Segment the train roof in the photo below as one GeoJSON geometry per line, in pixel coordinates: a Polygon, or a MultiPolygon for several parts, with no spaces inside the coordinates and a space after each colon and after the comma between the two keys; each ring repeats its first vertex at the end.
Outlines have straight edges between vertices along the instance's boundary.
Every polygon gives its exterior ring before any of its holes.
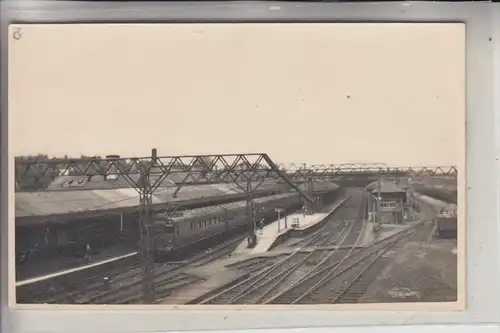
{"type": "MultiPolygon", "coordinates": [[[[233,202],[219,205],[215,205],[186,210],[176,213],[182,213],[182,215],[174,216],[170,218],[174,221],[179,220],[189,219],[214,213],[218,213],[224,210],[229,210],[233,209],[242,208],[246,206],[246,200],[241,200],[239,201],[233,202]]],[[[291,192],[289,193],[285,193],[260,197],[253,200],[255,204],[263,204],[267,202],[284,198],[287,198],[295,196],[299,196],[300,194],[296,192],[291,192]]]]}

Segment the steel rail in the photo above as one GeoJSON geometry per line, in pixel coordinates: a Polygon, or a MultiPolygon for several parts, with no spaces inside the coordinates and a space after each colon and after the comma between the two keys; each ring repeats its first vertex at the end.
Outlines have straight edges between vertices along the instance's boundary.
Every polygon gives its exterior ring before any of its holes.
{"type": "MultiPolygon", "coordinates": [[[[279,279],[273,283],[271,285],[266,291],[264,296],[259,297],[259,299],[263,297],[268,294],[271,290],[293,273],[296,269],[304,264],[310,258],[316,253],[321,252],[325,252],[325,250],[314,249],[303,258],[280,274],[279,279]]],[[[232,304],[238,300],[248,295],[258,289],[263,287],[271,282],[272,281],[264,281],[260,284],[251,288],[250,287],[243,290],[235,296],[229,301],[229,304],[232,304]]],[[[337,251],[338,247],[331,251],[333,253],[337,251]]],[[[330,252],[330,251],[326,251],[326,253],[330,252]]]]}
{"type": "MultiPolygon", "coordinates": [[[[313,275],[315,276],[314,272],[321,266],[331,258],[337,251],[339,247],[337,247],[332,252],[325,256],[321,258],[320,262],[302,277],[300,278],[291,285],[280,292],[262,304],[267,304],[273,301],[282,295],[291,290],[313,275]]],[[[342,244],[348,236],[352,230],[356,222],[350,224],[348,231],[343,234],[340,244],[342,244]]],[[[355,242],[348,253],[345,255],[347,256],[354,250],[357,244],[355,242]]],[[[332,266],[327,266],[328,268],[332,266]]],[[[320,270],[320,272],[324,270],[320,270]]],[[[364,200],[364,195],[363,198],[364,200]]]]}
{"type": "Polygon", "coordinates": [[[299,248],[289,255],[279,261],[271,266],[266,268],[262,271],[256,275],[251,276],[231,287],[223,290],[220,292],[206,299],[198,304],[206,304],[233,290],[234,290],[251,281],[256,280],[251,283],[253,285],[268,275],[287,262],[299,252],[299,248]]]}
{"type": "Polygon", "coordinates": [[[403,233],[408,232],[408,230],[413,227],[403,230],[398,233],[377,241],[371,244],[367,247],[357,250],[348,254],[342,259],[325,267],[312,274],[305,279],[303,279],[298,283],[284,290],[262,304],[270,304],[284,295],[295,289],[299,286],[303,285],[309,281],[319,276],[322,283],[324,277],[321,279],[321,275],[326,273],[331,275],[345,260],[359,254],[363,252],[372,251],[368,253],[372,255],[374,247],[382,243],[390,241],[395,237],[403,233]]]}
{"type": "MultiPolygon", "coordinates": [[[[399,241],[402,236],[406,234],[409,230],[404,230],[392,236],[397,235],[395,240],[390,237],[383,240],[383,242],[376,244],[381,246],[381,248],[375,248],[369,247],[372,251],[367,254],[363,256],[359,259],[341,270],[337,274],[337,269],[350,258],[352,258],[351,256],[347,256],[342,259],[339,264],[334,267],[322,278],[318,282],[305,292],[293,301],[291,304],[295,304],[319,288],[331,279],[340,275],[351,268],[357,265],[366,259],[370,257],[375,253],[399,241]],[[384,242],[390,240],[390,242],[385,244],[381,244],[384,242]]],[[[358,253],[365,249],[355,252],[358,253]]],[[[376,246],[374,243],[372,246],[376,246]]]]}
{"type": "MultiPolygon", "coordinates": [[[[310,253],[293,265],[285,270],[280,276],[278,280],[272,283],[272,280],[264,281],[257,285],[253,284],[241,291],[236,295],[228,301],[228,304],[232,304],[237,301],[250,294],[256,290],[263,287],[271,282],[272,284],[266,290],[263,295],[257,298],[257,300],[253,300],[253,302],[258,301],[265,297],[277,286],[292,274],[297,268],[301,266],[310,258],[314,255],[314,254],[324,250],[313,249],[310,253]]],[[[318,264],[305,274],[306,276],[315,270],[318,266],[326,261],[334,255],[338,251],[339,247],[337,247],[331,251],[326,251],[316,262],[319,260],[324,259],[320,264],[318,264]]],[[[346,231],[344,226],[342,231],[336,238],[334,242],[336,243],[342,237],[341,243],[345,240],[351,231],[355,223],[351,223],[348,230],[346,231]]],[[[324,244],[332,238],[327,236],[323,243],[324,244]]],[[[349,197],[345,202],[353,200],[353,196],[349,196],[349,197]]],[[[319,231],[324,231],[322,227],[319,231]]],[[[298,281],[299,281],[303,278],[301,277],[298,281]]],[[[294,284],[297,282],[296,280],[294,284]]]]}
{"type": "MultiPolygon", "coordinates": [[[[396,245],[397,241],[394,241],[396,242],[389,244],[386,248],[382,249],[381,253],[376,256],[361,272],[357,274],[355,278],[350,282],[342,292],[331,301],[332,304],[335,303],[348,292],[349,288],[361,278],[366,272],[368,270],[390,249],[394,246],[396,245]]],[[[411,235],[413,236],[416,234],[414,230],[411,235]]]]}

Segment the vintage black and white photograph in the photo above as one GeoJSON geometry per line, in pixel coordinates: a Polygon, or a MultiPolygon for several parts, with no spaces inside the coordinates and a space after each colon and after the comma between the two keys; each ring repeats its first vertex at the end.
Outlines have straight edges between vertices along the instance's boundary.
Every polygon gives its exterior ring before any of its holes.
{"type": "Polygon", "coordinates": [[[329,305],[333,308],[355,304],[424,303],[461,304],[465,297],[464,271],[465,239],[463,166],[465,159],[465,29],[463,24],[262,24],[185,24],[35,24],[10,26],[9,55],[9,143],[14,214],[10,226],[13,287],[17,304],[113,305],[204,306],[329,305]]]}

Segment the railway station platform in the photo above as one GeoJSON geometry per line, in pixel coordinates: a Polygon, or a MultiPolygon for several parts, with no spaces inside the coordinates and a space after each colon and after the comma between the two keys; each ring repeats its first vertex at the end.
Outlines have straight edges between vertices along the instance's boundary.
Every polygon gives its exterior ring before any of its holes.
{"type": "Polygon", "coordinates": [[[287,216],[287,225],[285,229],[285,217],[273,222],[256,231],[257,243],[254,248],[248,248],[246,239],[232,252],[232,256],[239,256],[243,254],[257,254],[269,251],[269,250],[278,238],[284,234],[292,230],[303,231],[323,221],[328,216],[345,202],[349,197],[343,198],[327,206],[322,212],[309,215],[304,215],[301,213],[292,214],[287,216]]]}
{"type": "Polygon", "coordinates": [[[40,259],[35,257],[28,265],[16,265],[16,281],[19,282],[35,280],[47,276],[57,275],[58,273],[71,271],[75,269],[78,270],[83,267],[95,265],[100,265],[123,257],[137,254],[137,252],[130,248],[125,246],[118,245],[105,249],[107,250],[97,253],[93,253],[90,258],[87,259],[83,257],[69,257],[57,256],[48,260],[40,259]],[[35,264],[41,260],[43,260],[43,265],[39,265],[35,264]]]}

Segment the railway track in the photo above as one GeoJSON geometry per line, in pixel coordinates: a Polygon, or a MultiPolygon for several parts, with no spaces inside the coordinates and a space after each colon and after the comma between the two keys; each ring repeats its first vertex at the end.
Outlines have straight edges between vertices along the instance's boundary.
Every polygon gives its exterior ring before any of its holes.
{"type": "Polygon", "coordinates": [[[275,257],[267,258],[259,257],[248,259],[243,261],[228,265],[226,267],[244,271],[256,271],[260,268],[262,268],[273,265],[278,261],[285,257],[287,255],[280,255],[275,257]]]}
{"type": "MultiPolygon", "coordinates": [[[[313,246],[322,246],[333,243],[337,243],[335,238],[339,235],[338,231],[343,229],[345,221],[351,223],[356,219],[358,212],[358,208],[363,200],[362,191],[358,189],[354,190],[352,188],[349,192],[350,196],[349,197],[336,212],[332,213],[323,227],[302,239],[292,242],[287,245],[290,247],[294,247],[298,246],[302,247],[313,246]]],[[[353,232],[355,235],[349,237],[351,238],[357,238],[361,229],[362,224],[356,226],[353,232]]]]}
{"type": "Polygon", "coordinates": [[[50,291],[43,290],[36,294],[32,295],[31,299],[37,303],[55,303],[66,302],[77,296],[77,293],[83,293],[82,288],[91,289],[103,284],[103,278],[107,277],[111,279],[137,269],[139,269],[138,263],[127,267],[111,270],[107,273],[97,275],[81,280],[73,281],[69,283],[60,284],[57,288],[52,287],[50,291]]]}
{"type": "MultiPolygon", "coordinates": [[[[170,295],[171,292],[175,290],[197,282],[202,281],[202,279],[198,277],[182,273],[180,273],[175,275],[161,280],[156,283],[155,288],[155,296],[158,302],[170,295]]],[[[129,290],[113,297],[113,295],[106,300],[106,304],[136,304],[142,302],[142,296],[138,294],[136,290],[129,290]]]]}
{"type": "MultiPolygon", "coordinates": [[[[182,273],[180,270],[188,266],[201,266],[209,263],[233,251],[240,243],[244,238],[243,236],[235,239],[228,243],[223,244],[215,248],[208,252],[203,253],[177,265],[174,268],[160,269],[155,270],[155,288],[156,296],[161,299],[167,296],[173,290],[201,280],[200,278],[182,273]]],[[[112,289],[93,298],[88,304],[125,304],[136,303],[141,297],[141,280],[139,275],[139,278],[126,285],[120,285],[117,291],[112,289]]]]}
{"type": "Polygon", "coordinates": [[[247,293],[248,290],[256,286],[265,284],[275,279],[285,272],[295,267],[297,263],[302,261],[307,255],[296,250],[291,254],[280,260],[271,266],[258,271],[257,273],[245,279],[239,283],[217,294],[202,301],[200,304],[232,304],[236,300],[247,293]]]}
{"type": "Polygon", "coordinates": [[[328,232],[327,237],[310,237],[305,244],[310,245],[322,246],[326,244],[337,245],[333,250],[315,249],[308,253],[300,252],[298,248],[292,253],[271,266],[263,269],[239,283],[203,300],[200,304],[259,304],[268,302],[277,293],[283,292],[295,284],[313,274],[323,266],[338,262],[347,255],[348,250],[342,250],[338,247],[346,242],[345,241],[358,236],[362,226],[362,220],[364,197],[360,191],[357,196],[353,196],[348,204],[341,208],[339,214],[335,214],[340,220],[331,221],[330,225],[321,229],[316,234],[328,232]],[[354,218],[345,223],[346,218],[354,218]]]}
{"type": "MultiPolygon", "coordinates": [[[[365,268],[361,275],[359,274],[349,281],[345,286],[336,296],[331,302],[337,304],[349,304],[356,303],[366,292],[372,283],[379,275],[389,262],[393,260],[393,256],[396,251],[399,244],[397,241],[393,246],[380,256],[378,260],[365,268]]],[[[432,229],[433,223],[430,221],[423,221],[416,226],[409,236],[405,237],[408,241],[416,241],[421,243],[427,240],[432,229]]]]}
{"type": "MultiPolygon", "coordinates": [[[[62,289],[53,291],[48,296],[47,293],[37,296],[37,300],[44,303],[55,304],[62,304],[66,303],[75,304],[126,304],[134,301],[141,292],[141,269],[140,265],[134,265],[106,273],[84,280],[62,289]]],[[[182,268],[192,265],[199,266],[204,265],[229,253],[245,238],[242,236],[215,248],[208,252],[199,254],[185,261],[174,263],[156,264],[155,271],[155,277],[160,295],[163,291],[167,294],[173,287],[178,288],[183,285],[179,283],[177,276],[182,268]]],[[[194,277],[188,278],[184,276],[183,281],[187,284],[197,282],[194,277]]]]}
{"type": "Polygon", "coordinates": [[[365,272],[377,262],[388,250],[405,236],[408,236],[409,230],[404,230],[394,235],[379,241],[367,247],[354,251],[352,251],[339,261],[326,265],[322,265],[320,269],[278,294],[264,304],[319,304],[332,303],[340,297],[346,289],[362,277],[365,272]]]}

